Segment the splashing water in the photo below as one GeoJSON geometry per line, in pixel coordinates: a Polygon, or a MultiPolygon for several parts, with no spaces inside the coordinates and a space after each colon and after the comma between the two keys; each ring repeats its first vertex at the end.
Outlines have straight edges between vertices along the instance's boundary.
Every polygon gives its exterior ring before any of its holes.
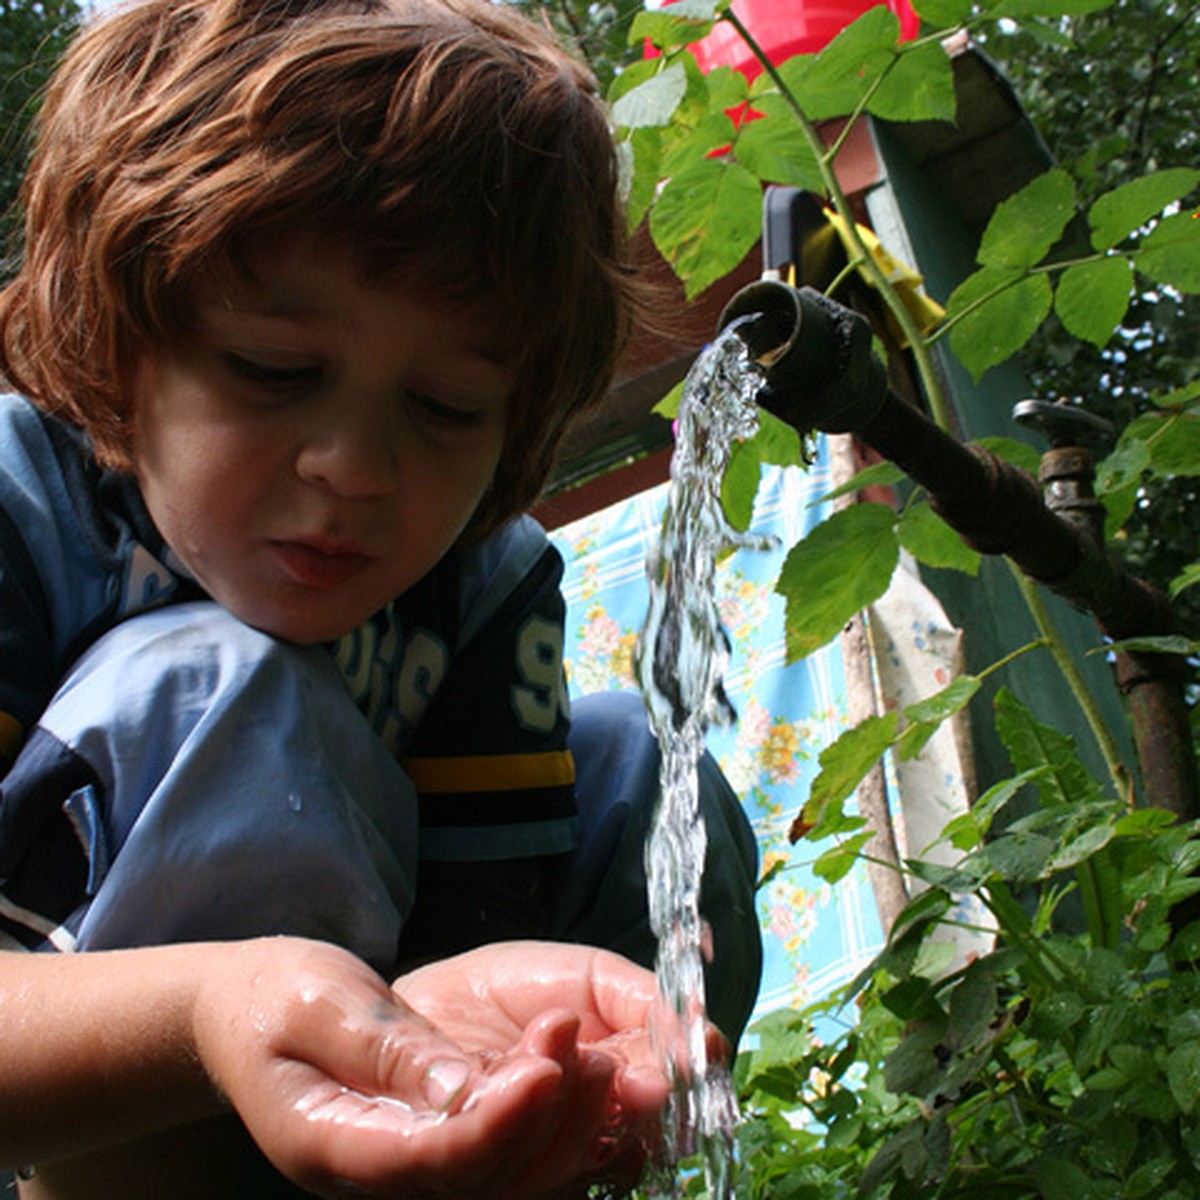
{"type": "Polygon", "coordinates": [[[655,1197],[677,1196],[677,1161],[699,1150],[710,1197],[719,1200],[731,1195],[737,1103],[726,1066],[709,1060],[705,1037],[704,930],[699,911],[700,882],[707,839],[698,800],[698,764],[709,724],[728,724],[735,716],[721,684],[730,649],[715,598],[715,563],[728,549],[766,549],[774,540],[741,533],[729,526],[720,503],[721,480],[734,443],[753,434],[759,421],[754,400],[763,380],[734,324],[701,353],[684,382],[668,498],[660,541],[646,561],[650,584],[649,611],[637,645],[636,668],[662,758],[661,797],[646,849],[651,925],[658,939],[657,973],[665,1011],[653,1033],[672,1085],[664,1126],[664,1162],[650,1183],[655,1197]]]}

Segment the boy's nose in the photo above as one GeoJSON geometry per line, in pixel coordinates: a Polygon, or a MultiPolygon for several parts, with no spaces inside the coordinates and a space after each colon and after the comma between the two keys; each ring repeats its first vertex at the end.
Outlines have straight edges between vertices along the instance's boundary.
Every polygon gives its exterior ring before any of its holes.
{"type": "Polygon", "coordinates": [[[399,478],[399,456],[398,433],[394,423],[381,414],[371,415],[342,410],[309,436],[300,449],[297,460],[297,471],[305,481],[321,485],[347,497],[363,497],[388,494],[395,489],[399,478]]]}

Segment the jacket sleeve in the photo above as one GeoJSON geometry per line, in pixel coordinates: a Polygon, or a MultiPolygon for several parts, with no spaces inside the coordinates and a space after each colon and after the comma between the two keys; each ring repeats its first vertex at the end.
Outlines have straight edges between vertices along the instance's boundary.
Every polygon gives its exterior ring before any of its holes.
{"type": "Polygon", "coordinates": [[[0,398],[0,772],[11,762],[26,733],[51,696],[61,667],[57,612],[69,603],[69,583],[62,567],[68,542],[63,525],[73,523],[72,512],[51,442],[25,402],[9,396],[0,398]]]}

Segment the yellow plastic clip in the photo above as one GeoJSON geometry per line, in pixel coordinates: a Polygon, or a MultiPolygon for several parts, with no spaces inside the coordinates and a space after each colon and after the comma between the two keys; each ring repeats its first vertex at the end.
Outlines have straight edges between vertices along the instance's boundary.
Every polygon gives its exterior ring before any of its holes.
{"type": "MultiPolygon", "coordinates": [[[[945,309],[922,290],[923,277],[912,268],[897,259],[885,249],[873,230],[856,222],[856,230],[868,252],[896,291],[905,307],[913,318],[922,334],[929,333],[945,316],[945,309]]],[[[848,255],[853,258],[857,251],[852,242],[846,223],[838,213],[830,211],[825,214],[838,234],[848,255]]],[[[860,263],[858,272],[868,283],[872,283],[870,276],[860,263]]],[[[903,347],[907,342],[897,328],[891,330],[903,347]]]]}

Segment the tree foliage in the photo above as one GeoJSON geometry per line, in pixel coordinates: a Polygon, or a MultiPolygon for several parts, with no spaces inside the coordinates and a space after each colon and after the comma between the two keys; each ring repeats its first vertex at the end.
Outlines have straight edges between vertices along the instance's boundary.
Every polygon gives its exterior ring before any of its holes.
{"type": "Polygon", "coordinates": [[[0,234],[6,235],[10,232],[11,213],[26,157],[26,136],[30,120],[37,107],[38,97],[54,65],[79,22],[81,11],[78,0],[0,0],[0,213],[4,214],[0,234]]]}
{"type": "MultiPolygon", "coordinates": [[[[1193,0],[1117,0],[1102,11],[1052,20],[1032,18],[993,25],[985,34],[986,48],[1007,74],[1054,158],[1072,175],[1081,204],[1089,204],[1106,191],[1124,185],[1136,188],[1144,175],[1200,166],[1200,133],[1189,98],[1200,88],[1200,5],[1193,0]]],[[[1022,361],[1039,395],[1075,397],[1122,429],[1138,416],[1155,410],[1155,397],[1177,392],[1200,379],[1200,299],[1193,293],[1170,287],[1134,287],[1112,341],[1073,336],[1070,317],[1053,311],[1022,352],[1022,361]]],[[[1197,485],[1193,476],[1148,481],[1130,490],[1128,516],[1121,535],[1122,553],[1131,567],[1166,592],[1200,553],[1197,485]]],[[[1085,320],[1097,297],[1121,287],[1115,275],[1108,280],[1081,280],[1075,311],[1085,320]]],[[[1200,603],[1191,589],[1181,592],[1175,605],[1182,626],[1195,634],[1200,628],[1200,603]]]]}

